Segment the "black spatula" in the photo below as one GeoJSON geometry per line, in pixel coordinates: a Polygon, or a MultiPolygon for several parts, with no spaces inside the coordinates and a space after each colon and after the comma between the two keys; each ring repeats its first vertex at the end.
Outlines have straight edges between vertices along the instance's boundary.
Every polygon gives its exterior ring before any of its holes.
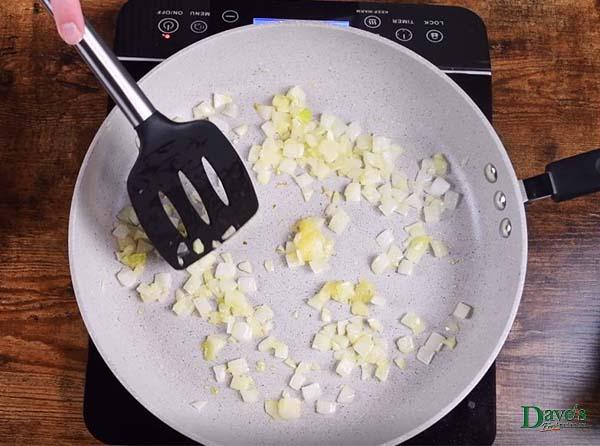
{"type": "MultiPolygon", "coordinates": [[[[184,123],[175,123],[157,111],[111,51],[87,22],[83,40],[75,47],[138,133],[141,145],[138,157],[128,177],[127,188],[133,207],[146,234],[159,253],[173,268],[182,269],[212,250],[215,246],[244,225],[258,211],[258,201],[250,178],[242,161],[228,140],[215,125],[208,121],[195,121],[184,123]],[[182,233],[174,225],[164,209],[161,194],[168,198],[181,218],[186,230],[182,233]],[[190,192],[182,182],[182,176],[187,178],[200,197],[206,211],[204,218],[197,211],[188,197],[190,192]],[[226,196],[226,201],[221,199],[207,173],[207,164],[211,166],[219,179],[226,196]],[[195,240],[201,240],[204,250],[199,254],[194,251],[195,240]]],[[[52,13],[51,0],[43,0],[46,7],[52,13]]]]}

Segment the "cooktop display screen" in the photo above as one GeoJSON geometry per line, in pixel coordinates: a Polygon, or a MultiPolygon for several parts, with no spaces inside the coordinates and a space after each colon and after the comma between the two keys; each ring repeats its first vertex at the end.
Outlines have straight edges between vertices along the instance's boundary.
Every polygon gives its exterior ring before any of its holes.
{"type": "MultiPolygon", "coordinates": [[[[305,21],[305,20],[284,19],[280,18],[253,18],[253,24],[257,25],[261,25],[275,23],[287,22],[292,21],[292,22],[305,21]]],[[[333,20],[320,20],[318,22],[332,25],[334,26],[347,27],[351,26],[349,21],[333,20]]]]}

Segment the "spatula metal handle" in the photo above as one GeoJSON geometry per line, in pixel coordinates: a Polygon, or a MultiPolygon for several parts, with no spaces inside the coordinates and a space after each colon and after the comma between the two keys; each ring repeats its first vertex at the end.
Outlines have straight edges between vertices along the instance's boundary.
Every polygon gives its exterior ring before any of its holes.
{"type": "MultiPolygon", "coordinates": [[[[75,47],[83,59],[130,122],[135,129],[157,111],[120,62],[112,51],[86,20],[83,38],[75,47]]],[[[49,13],[53,16],[51,0],[42,0],[49,13]]]]}

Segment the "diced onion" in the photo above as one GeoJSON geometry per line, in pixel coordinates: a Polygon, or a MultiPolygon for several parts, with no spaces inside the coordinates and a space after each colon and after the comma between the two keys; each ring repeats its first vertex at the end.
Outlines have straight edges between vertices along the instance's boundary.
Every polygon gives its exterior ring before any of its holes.
{"type": "Polygon", "coordinates": [[[378,363],[376,369],[375,373],[375,377],[380,381],[383,382],[387,380],[389,375],[390,368],[390,364],[389,361],[385,360],[378,363]]]}
{"type": "Polygon", "coordinates": [[[399,368],[403,370],[406,369],[407,365],[407,363],[406,359],[402,358],[396,358],[395,357],[394,362],[397,366],[399,368]]]}
{"type": "Polygon", "coordinates": [[[361,185],[358,183],[350,183],[346,188],[344,193],[345,195],[346,200],[350,202],[360,202],[361,198],[361,185]]]}
{"type": "Polygon", "coordinates": [[[278,414],[282,419],[287,420],[298,419],[301,415],[301,401],[296,398],[289,398],[281,398],[278,403],[278,414]]]}
{"type": "Polygon", "coordinates": [[[401,323],[412,330],[413,334],[417,335],[423,332],[426,326],[425,322],[420,317],[413,313],[406,313],[400,321],[401,323]]]}
{"type": "Polygon", "coordinates": [[[242,398],[245,403],[254,403],[258,401],[260,395],[258,390],[254,388],[255,389],[240,390],[240,394],[242,398]]]}
{"type": "Polygon", "coordinates": [[[433,350],[437,352],[439,352],[441,349],[443,345],[446,340],[446,338],[438,333],[434,332],[432,332],[425,342],[424,346],[426,349],[433,350]]]}
{"type": "Polygon", "coordinates": [[[241,342],[249,342],[252,338],[252,331],[249,325],[245,322],[238,321],[234,323],[231,331],[231,335],[237,340],[241,342]]]}
{"type": "Polygon", "coordinates": [[[335,413],[337,408],[337,404],[334,402],[323,400],[317,400],[316,405],[316,412],[323,415],[328,415],[333,414],[335,413]]]}
{"type": "Polygon", "coordinates": [[[289,386],[295,390],[299,390],[303,386],[306,381],[306,377],[300,373],[296,372],[292,377],[289,382],[289,386]]]}
{"type": "Polygon", "coordinates": [[[337,209],[333,215],[332,215],[330,220],[328,226],[331,230],[337,234],[343,233],[347,227],[350,221],[349,215],[342,209],[337,209]]]}
{"type": "Polygon", "coordinates": [[[350,387],[346,385],[343,385],[341,390],[337,398],[337,402],[341,404],[348,404],[353,402],[355,398],[356,395],[354,390],[350,387]]]}
{"type": "Polygon", "coordinates": [[[376,237],[376,241],[381,248],[385,249],[387,248],[393,243],[394,239],[394,235],[391,229],[386,229],[386,230],[382,232],[376,237]]]}
{"type": "Polygon", "coordinates": [[[376,257],[371,264],[371,268],[374,273],[378,275],[384,272],[391,266],[391,262],[386,253],[383,253],[376,257]]]}
{"type": "Polygon", "coordinates": [[[399,351],[405,354],[412,353],[415,349],[415,344],[413,336],[408,335],[410,336],[405,336],[398,339],[396,343],[399,351]]]}
{"type": "Polygon", "coordinates": [[[473,309],[470,305],[468,305],[462,302],[459,302],[456,307],[452,315],[460,319],[467,319],[471,317],[473,309]]]}
{"type": "Polygon", "coordinates": [[[435,350],[430,350],[424,347],[420,347],[418,351],[416,356],[419,361],[427,365],[429,365],[431,362],[436,353],[435,350]]]}
{"type": "Polygon", "coordinates": [[[414,270],[414,263],[413,263],[406,259],[402,259],[399,265],[397,272],[400,274],[408,276],[412,275],[414,270]]]}
{"type": "Polygon", "coordinates": [[[340,376],[345,377],[349,376],[352,371],[353,370],[355,365],[354,361],[345,358],[341,360],[340,360],[337,365],[335,370],[340,376]]]}
{"type": "Polygon", "coordinates": [[[227,369],[225,365],[216,365],[218,366],[213,366],[213,371],[215,376],[215,380],[219,383],[221,383],[225,382],[226,378],[226,371],[227,369]]]}
{"type": "Polygon", "coordinates": [[[202,411],[207,404],[207,401],[197,401],[190,403],[190,405],[195,408],[198,412],[202,411]]]}
{"type": "Polygon", "coordinates": [[[306,401],[313,401],[317,399],[322,395],[322,391],[320,386],[319,383],[315,383],[302,387],[301,391],[303,398],[306,401]]]}

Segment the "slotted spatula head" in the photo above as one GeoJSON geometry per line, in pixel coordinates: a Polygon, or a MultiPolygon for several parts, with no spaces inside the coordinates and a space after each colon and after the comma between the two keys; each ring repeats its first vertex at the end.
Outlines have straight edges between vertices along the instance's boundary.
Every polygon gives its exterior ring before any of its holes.
{"type": "MultiPolygon", "coordinates": [[[[228,140],[215,125],[207,121],[196,121],[185,123],[175,123],[158,112],[106,44],[86,20],[82,40],[73,45],[138,133],[141,144],[139,156],[128,178],[128,193],[139,220],[148,237],[161,256],[175,269],[185,268],[213,249],[215,242],[222,242],[225,234],[238,229],[248,221],[258,210],[258,201],[250,178],[241,159],[228,140]],[[207,214],[208,222],[204,221],[191,202],[182,183],[182,177],[187,178],[200,197],[207,214]],[[173,225],[162,204],[161,194],[167,197],[181,218],[185,228],[184,235],[173,225]],[[227,200],[222,201],[212,185],[207,174],[205,163],[211,166],[224,190],[227,200]],[[194,243],[197,239],[203,243],[203,251],[199,253],[194,252],[194,243]]],[[[48,11],[53,14],[51,0],[42,0],[48,11]]]]}
{"type": "Polygon", "coordinates": [[[213,249],[215,242],[224,242],[224,234],[239,230],[258,211],[258,201],[250,178],[243,162],[230,142],[214,124],[203,120],[177,124],[157,112],[136,128],[141,142],[139,155],[128,177],[127,186],[130,199],[141,225],[152,243],[159,253],[173,268],[183,269],[213,249]],[[181,173],[187,178],[199,195],[207,215],[203,219],[190,200],[189,193],[182,183],[181,173]],[[176,228],[166,212],[160,197],[161,193],[168,198],[181,218],[185,230],[183,234],[176,228]],[[206,163],[210,164],[222,184],[227,200],[223,201],[213,186],[207,174],[206,163]],[[204,251],[199,254],[194,252],[193,245],[196,240],[202,241],[204,251]]]}

